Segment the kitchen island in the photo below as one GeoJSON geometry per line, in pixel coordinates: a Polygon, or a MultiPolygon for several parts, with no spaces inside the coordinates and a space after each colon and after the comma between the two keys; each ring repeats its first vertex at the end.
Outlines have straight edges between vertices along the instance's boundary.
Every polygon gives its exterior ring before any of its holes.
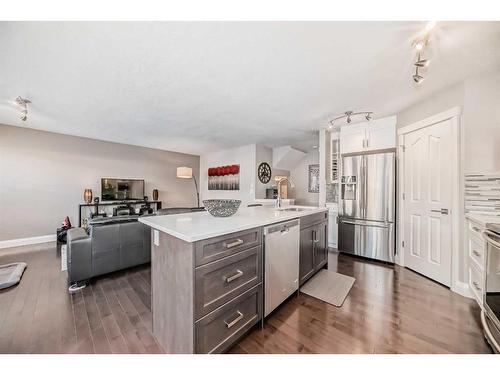
{"type": "Polygon", "coordinates": [[[151,270],[153,332],[167,353],[209,353],[224,352],[263,318],[264,281],[263,260],[265,251],[263,244],[263,227],[299,218],[300,225],[300,248],[299,281],[301,285],[327,264],[328,212],[326,208],[291,206],[282,208],[266,207],[240,208],[235,215],[225,218],[212,217],[208,212],[201,212],[139,218],[139,221],[152,228],[151,270]]]}

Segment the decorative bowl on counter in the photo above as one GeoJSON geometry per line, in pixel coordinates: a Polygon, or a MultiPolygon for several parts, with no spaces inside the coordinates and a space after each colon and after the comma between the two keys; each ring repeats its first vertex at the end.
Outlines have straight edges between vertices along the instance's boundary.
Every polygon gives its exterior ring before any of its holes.
{"type": "Polygon", "coordinates": [[[203,200],[203,203],[206,209],[212,216],[219,217],[227,217],[232,215],[236,213],[241,203],[241,200],[229,199],[211,199],[207,200],[203,200]]]}

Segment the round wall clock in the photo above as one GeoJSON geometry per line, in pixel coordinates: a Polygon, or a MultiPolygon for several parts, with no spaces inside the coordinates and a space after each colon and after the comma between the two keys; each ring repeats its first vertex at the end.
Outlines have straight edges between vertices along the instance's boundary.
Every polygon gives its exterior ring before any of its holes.
{"type": "Polygon", "coordinates": [[[258,177],[261,183],[266,184],[270,181],[272,172],[271,173],[271,168],[268,163],[264,162],[263,162],[259,165],[258,170],[258,177]]]}

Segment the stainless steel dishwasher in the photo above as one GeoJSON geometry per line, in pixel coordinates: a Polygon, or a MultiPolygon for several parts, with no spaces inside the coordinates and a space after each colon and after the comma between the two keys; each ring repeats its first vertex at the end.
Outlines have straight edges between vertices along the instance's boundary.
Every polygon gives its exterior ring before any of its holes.
{"type": "Polygon", "coordinates": [[[265,299],[264,303],[265,315],[266,317],[287,298],[296,291],[298,290],[299,280],[299,249],[300,233],[299,220],[297,219],[269,226],[264,228],[264,233],[265,283],[265,299]]]}

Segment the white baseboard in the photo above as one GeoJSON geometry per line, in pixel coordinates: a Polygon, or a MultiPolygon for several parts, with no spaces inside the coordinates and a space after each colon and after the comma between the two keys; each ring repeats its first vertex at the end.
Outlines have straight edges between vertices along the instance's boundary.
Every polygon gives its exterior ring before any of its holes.
{"type": "Polygon", "coordinates": [[[450,289],[454,292],[468,298],[473,298],[473,294],[472,294],[470,289],[468,283],[463,282],[456,280],[454,284],[450,289]]]}
{"type": "Polygon", "coordinates": [[[27,245],[37,244],[56,241],[56,235],[54,234],[50,234],[52,235],[48,235],[33,237],[16,239],[10,240],[0,241],[0,249],[15,247],[27,245]]]}

